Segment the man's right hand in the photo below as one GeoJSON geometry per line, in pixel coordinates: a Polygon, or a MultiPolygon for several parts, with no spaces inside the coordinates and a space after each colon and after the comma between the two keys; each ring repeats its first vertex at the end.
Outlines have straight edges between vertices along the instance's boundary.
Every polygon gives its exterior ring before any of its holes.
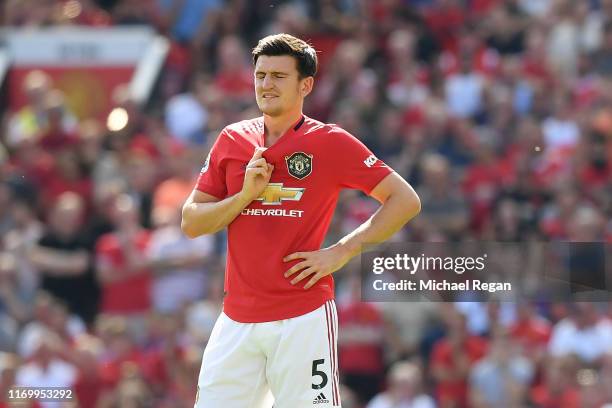
{"type": "Polygon", "coordinates": [[[266,149],[262,147],[257,147],[251,159],[247,165],[242,189],[240,193],[241,197],[247,202],[250,203],[261,195],[269,183],[274,167],[272,164],[268,164],[262,156],[263,153],[266,149]]]}

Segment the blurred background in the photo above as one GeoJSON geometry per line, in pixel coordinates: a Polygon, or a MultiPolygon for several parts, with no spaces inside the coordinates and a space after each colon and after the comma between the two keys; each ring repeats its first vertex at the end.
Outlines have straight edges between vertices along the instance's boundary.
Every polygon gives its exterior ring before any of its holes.
{"type": "MultiPolygon", "coordinates": [[[[4,0],[0,10],[0,395],[13,385],[73,387],[78,404],[31,403],[30,407],[193,407],[202,352],[221,307],[225,243],[223,234],[188,240],[180,232],[180,209],[218,132],[229,123],[259,115],[253,96],[250,50],[264,34],[287,32],[309,40],[319,52],[320,68],[304,113],[321,121],[336,123],[351,132],[413,185],[421,197],[423,212],[393,239],[399,241],[612,241],[612,0],[132,0],[4,0]]],[[[358,259],[336,274],[339,315],[339,359],[344,408],[612,407],[612,303],[361,303],[358,259]]],[[[332,243],[367,219],[378,206],[373,200],[351,191],[343,193],[326,241],[332,243]]]]}

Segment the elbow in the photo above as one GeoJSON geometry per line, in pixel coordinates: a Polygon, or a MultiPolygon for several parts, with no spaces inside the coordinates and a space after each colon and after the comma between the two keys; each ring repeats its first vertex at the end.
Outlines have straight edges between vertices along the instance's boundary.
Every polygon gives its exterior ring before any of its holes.
{"type": "Polygon", "coordinates": [[[405,203],[405,209],[404,213],[406,218],[406,222],[407,222],[415,217],[420,213],[421,209],[421,203],[420,199],[414,190],[410,188],[405,194],[402,201],[405,203]]]}
{"type": "Polygon", "coordinates": [[[421,210],[421,201],[418,195],[414,191],[412,198],[412,204],[411,208],[413,209],[413,213],[411,217],[412,218],[419,214],[421,210]]]}
{"type": "Polygon", "coordinates": [[[211,234],[217,232],[202,223],[196,223],[191,214],[188,207],[184,206],[182,211],[181,226],[182,231],[188,238],[193,239],[206,234],[211,234]]]}
{"type": "Polygon", "coordinates": [[[184,235],[192,239],[197,236],[195,230],[194,232],[193,223],[190,219],[189,208],[187,204],[182,207],[181,222],[181,229],[184,235]]]}
{"type": "Polygon", "coordinates": [[[195,229],[193,226],[193,223],[189,222],[190,221],[183,216],[182,218],[181,225],[181,229],[184,235],[191,239],[193,239],[200,235],[195,229]]]}

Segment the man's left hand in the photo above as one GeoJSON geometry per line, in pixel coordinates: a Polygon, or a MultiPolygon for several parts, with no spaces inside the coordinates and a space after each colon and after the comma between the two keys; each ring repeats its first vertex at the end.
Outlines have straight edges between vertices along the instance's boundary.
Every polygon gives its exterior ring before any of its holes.
{"type": "Polygon", "coordinates": [[[314,285],[319,279],[332,273],[343,267],[351,258],[348,254],[341,246],[336,245],[316,251],[308,252],[295,252],[283,258],[284,263],[299,259],[303,259],[284,273],[284,277],[289,277],[300,271],[300,273],[291,280],[291,284],[295,284],[300,281],[312,275],[310,279],[304,287],[304,289],[308,289],[314,285]]]}

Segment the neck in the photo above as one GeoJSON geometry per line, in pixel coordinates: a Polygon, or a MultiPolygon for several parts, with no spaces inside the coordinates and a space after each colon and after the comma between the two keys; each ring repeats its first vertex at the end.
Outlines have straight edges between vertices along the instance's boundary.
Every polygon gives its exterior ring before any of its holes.
{"type": "Polygon", "coordinates": [[[281,136],[292,126],[299,120],[302,115],[301,107],[300,109],[293,110],[282,115],[274,117],[264,114],[264,120],[265,132],[267,144],[271,144],[281,136]]]}

